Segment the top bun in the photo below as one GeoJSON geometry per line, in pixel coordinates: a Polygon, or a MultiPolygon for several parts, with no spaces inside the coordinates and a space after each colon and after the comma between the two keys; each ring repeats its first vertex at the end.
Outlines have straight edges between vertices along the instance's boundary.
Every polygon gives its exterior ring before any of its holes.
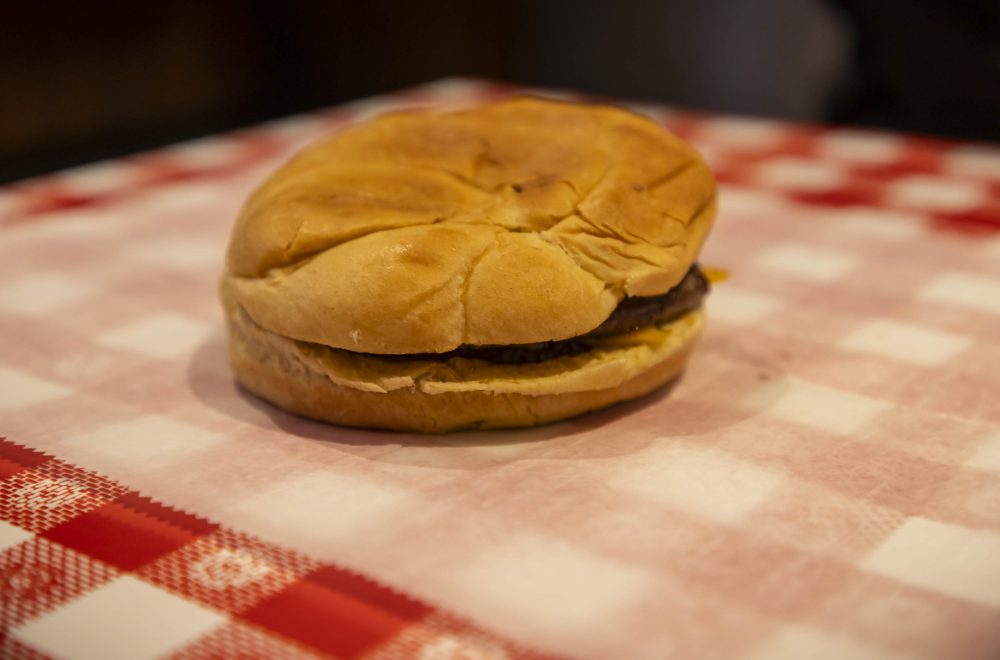
{"type": "Polygon", "coordinates": [[[644,117],[619,108],[520,97],[457,112],[414,111],[389,114],[329,137],[304,150],[270,177],[245,203],[229,241],[224,295],[264,329],[291,338],[359,352],[389,354],[447,352],[461,345],[509,345],[568,339],[600,326],[624,296],[662,295],[680,281],[693,262],[715,216],[716,185],[710,170],[690,146],[644,117]]]}

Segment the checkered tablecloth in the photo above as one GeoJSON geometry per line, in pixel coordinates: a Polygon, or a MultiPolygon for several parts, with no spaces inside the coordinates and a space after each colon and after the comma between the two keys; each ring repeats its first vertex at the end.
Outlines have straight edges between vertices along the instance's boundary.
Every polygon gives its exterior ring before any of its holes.
{"type": "Polygon", "coordinates": [[[702,115],[636,106],[701,148],[722,181],[720,215],[701,262],[731,272],[709,297],[710,325],[684,379],[668,393],[571,421],[529,430],[424,437],[333,428],[287,416],[237,389],[227,368],[216,288],[226,236],[241,202],[256,182],[304,142],[369,115],[399,106],[458,104],[509,94],[510,87],[457,79],[249,130],[13,185],[0,192],[0,435],[0,657],[279,657],[314,656],[445,659],[542,657],[625,658],[1000,658],[1000,150],[892,134],[702,115]]]}

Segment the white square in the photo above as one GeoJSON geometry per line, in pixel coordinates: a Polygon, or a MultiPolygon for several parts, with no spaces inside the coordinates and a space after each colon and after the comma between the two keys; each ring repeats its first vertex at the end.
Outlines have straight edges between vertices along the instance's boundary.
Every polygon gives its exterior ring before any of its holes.
{"type": "Polygon", "coordinates": [[[891,403],[842,390],[793,378],[782,378],[771,381],[743,400],[742,404],[749,408],[763,411],[777,418],[808,426],[826,432],[838,435],[852,435],[865,427],[876,417],[891,407],[891,403]]]}
{"type": "Polygon", "coordinates": [[[136,244],[129,250],[128,257],[141,262],[167,266],[184,270],[208,266],[221,270],[222,266],[222,251],[219,245],[208,241],[177,238],[160,238],[136,244]]]}
{"type": "Polygon", "coordinates": [[[925,175],[914,175],[901,178],[888,185],[885,190],[886,201],[891,205],[925,211],[960,212],[973,209],[989,201],[989,193],[985,184],[972,181],[925,175]]]}
{"type": "Polygon", "coordinates": [[[847,253],[800,244],[783,244],[765,251],[756,258],[756,263],[764,267],[808,281],[819,283],[828,283],[840,279],[855,266],[856,257],[847,253]]]}
{"type": "Polygon", "coordinates": [[[610,469],[608,473],[613,484],[617,487],[696,515],[725,522],[736,522],[771,496],[786,481],[782,475],[716,450],[705,448],[669,445],[640,452],[623,467],[610,469]]]}
{"type": "Polygon", "coordinates": [[[920,214],[865,207],[843,209],[829,217],[829,227],[831,231],[882,241],[903,241],[922,237],[928,233],[926,217],[920,214]]]}
{"type": "Polygon", "coordinates": [[[66,441],[85,453],[111,459],[117,463],[130,465],[139,470],[146,470],[173,464],[187,457],[213,448],[226,440],[225,436],[164,417],[149,415],[100,427],[92,431],[73,436],[66,441]]]}
{"type": "Polygon", "coordinates": [[[98,338],[98,343],[106,347],[129,350],[154,358],[172,358],[191,352],[209,335],[210,329],[206,323],[173,313],[166,313],[144,319],[106,333],[98,338]]]}
{"type": "Polygon", "coordinates": [[[497,545],[485,546],[484,551],[469,557],[440,579],[445,581],[454,603],[459,603],[478,620],[504,622],[510,634],[558,645],[568,651],[567,645],[573,644],[577,653],[589,646],[591,655],[601,656],[594,647],[616,632],[607,626],[630,605],[647,595],[653,584],[652,576],[641,570],[595,554],[560,539],[530,534],[520,534],[508,537],[497,545]]]}
{"type": "Polygon", "coordinates": [[[226,137],[207,137],[189,141],[163,148],[156,152],[155,156],[169,156],[171,160],[189,168],[206,169],[221,167],[235,163],[239,157],[242,146],[238,139],[226,137]]]}
{"type": "Polygon", "coordinates": [[[33,534],[21,528],[4,521],[0,520],[0,552],[12,547],[32,538],[33,534]]]}
{"type": "Polygon", "coordinates": [[[724,184],[720,187],[719,200],[720,208],[725,215],[734,214],[769,216],[787,212],[789,204],[786,198],[775,192],[730,184],[724,184]]]}
{"type": "Polygon", "coordinates": [[[980,276],[961,272],[949,272],[938,276],[929,282],[920,292],[920,298],[924,300],[956,305],[984,312],[1000,314],[1000,280],[980,276]]]}
{"type": "Polygon", "coordinates": [[[79,302],[94,295],[95,286],[78,277],[73,278],[57,273],[34,273],[0,286],[0,308],[26,315],[44,314],[79,302]]]}
{"type": "Polygon", "coordinates": [[[116,160],[111,160],[62,171],[56,175],[60,184],[75,194],[86,195],[96,195],[109,193],[128,186],[135,179],[135,168],[124,162],[116,160]]]}
{"type": "Polygon", "coordinates": [[[48,654],[83,660],[106,660],[110,658],[153,658],[189,643],[226,623],[227,618],[198,604],[183,599],[130,576],[118,579],[14,630],[15,638],[48,654]]]}
{"type": "Polygon", "coordinates": [[[92,241],[106,240],[110,237],[119,236],[125,229],[135,224],[135,219],[120,209],[103,208],[99,211],[91,208],[61,210],[57,221],[47,221],[23,223],[4,229],[19,238],[38,241],[72,241],[78,244],[84,241],[92,241]]]}
{"type": "Polygon", "coordinates": [[[992,607],[1000,607],[1000,533],[988,530],[967,528],[922,518],[910,518],[885,541],[866,557],[862,565],[865,570],[961,599],[971,601],[992,607]]]}
{"type": "Polygon", "coordinates": [[[903,660],[909,656],[895,654],[866,645],[861,642],[803,626],[791,625],[784,627],[766,644],[758,649],[749,657],[753,660],[903,660]]]}
{"type": "Polygon", "coordinates": [[[720,169],[725,166],[729,159],[729,155],[723,149],[703,143],[693,145],[706,164],[713,170],[720,169]]]}
{"type": "Polygon", "coordinates": [[[0,411],[7,412],[49,401],[72,394],[73,390],[64,386],[41,379],[29,374],[10,368],[0,367],[0,411]]]}
{"type": "Polygon", "coordinates": [[[4,218],[9,213],[13,218],[16,214],[16,210],[19,206],[18,201],[21,196],[8,192],[0,191],[0,218],[4,218]]]}
{"type": "Polygon", "coordinates": [[[984,239],[982,242],[982,252],[990,258],[1000,260],[1000,236],[989,239],[984,239]]]}
{"type": "Polygon", "coordinates": [[[839,341],[838,346],[843,349],[904,361],[924,366],[930,366],[942,364],[952,359],[972,343],[969,339],[960,335],[911,324],[888,320],[875,320],[865,323],[839,341]]]}
{"type": "Polygon", "coordinates": [[[843,167],[831,162],[799,157],[785,156],[766,160],[756,167],[752,175],[755,182],[761,185],[787,190],[819,192],[826,191],[843,186],[848,180],[847,174],[843,167]]]}
{"type": "Polygon", "coordinates": [[[904,146],[902,138],[892,134],[852,129],[834,129],[821,136],[817,144],[817,152],[824,157],[869,164],[884,164],[894,162],[902,153],[904,146]]]}
{"type": "Polygon", "coordinates": [[[965,462],[966,466],[972,468],[996,473],[1000,475],[1000,432],[991,435],[982,440],[965,462]]]}
{"type": "Polygon", "coordinates": [[[787,128],[781,123],[765,120],[746,118],[724,118],[711,120],[700,126],[696,132],[696,140],[740,149],[767,149],[776,146],[788,133],[787,128]]]}
{"type": "Polygon", "coordinates": [[[749,324],[756,323],[766,319],[782,306],[782,302],[778,299],[768,295],[734,287],[726,282],[714,287],[707,299],[707,307],[709,316],[713,321],[717,320],[734,325],[749,324]]]}
{"type": "Polygon", "coordinates": [[[418,497],[401,489],[390,487],[360,476],[341,474],[331,470],[321,470],[276,483],[273,487],[240,502],[230,513],[244,527],[272,540],[317,552],[357,545],[354,541],[359,530],[378,525],[387,518],[409,512],[420,511],[422,507],[418,497]]]}
{"type": "Polygon", "coordinates": [[[945,158],[945,169],[960,175],[991,178],[1000,180],[1000,148],[983,145],[964,145],[952,149],[945,158]]]}
{"type": "MultiPolygon", "coordinates": [[[[183,215],[187,217],[197,213],[199,218],[205,214],[205,208],[214,205],[219,206],[220,199],[225,200],[228,193],[216,184],[199,179],[160,186],[153,188],[143,195],[143,209],[149,209],[150,213],[144,217],[155,223],[159,214],[170,214],[183,215]]],[[[237,208],[233,207],[231,213],[236,214],[237,208]]],[[[138,221],[143,218],[134,218],[133,223],[138,221]]]]}

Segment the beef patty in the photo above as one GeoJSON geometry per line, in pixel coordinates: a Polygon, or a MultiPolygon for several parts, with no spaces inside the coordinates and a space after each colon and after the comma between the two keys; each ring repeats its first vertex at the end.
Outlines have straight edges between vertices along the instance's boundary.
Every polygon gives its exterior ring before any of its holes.
{"type": "Polygon", "coordinates": [[[666,293],[658,296],[625,298],[605,321],[595,329],[583,335],[565,340],[501,346],[482,346],[464,345],[452,351],[444,353],[372,356],[384,359],[426,359],[443,360],[453,357],[461,357],[505,364],[515,364],[539,362],[567,355],[574,355],[591,349],[586,340],[626,333],[648,325],[668,322],[700,307],[709,289],[708,281],[697,265],[693,265],[679,284],[666,293]]]}

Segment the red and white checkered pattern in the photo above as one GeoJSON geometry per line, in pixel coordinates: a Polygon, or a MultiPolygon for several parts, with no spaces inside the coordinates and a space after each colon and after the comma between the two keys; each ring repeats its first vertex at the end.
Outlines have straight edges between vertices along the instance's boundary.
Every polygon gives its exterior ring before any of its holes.
{"type": "Polygon", "coordinates": [[[0,570],[4,595],[0,609],[4,657],[14,657],[28,649],[55,656],[81,658],[154,657],[169,653],[179,658],[326,656],[375,658],[429,654],[442,647],[461,649],[470,657],[536,656],[474,626],[359,575],[155,502],[106,478],[0,438],[0,490],[3,507],[0,525],[0,570]]]}
{"type": "Polygon", "coordinates": [[[256,181],[302,142],[374,112],[409,105],[462,104],[515,91],[485,82],[451,81],[237,134],[13,186],[0,194],[0,429],[13,441],[1,444],[0,536],[5,656],[247,657],[326,656],[397,658],[609,657],[858,658],[990,658],[1000,655],[1000,156],[993,148],[898,135],[681,113],[647,105],[640,108],[702,148],[722,180],[721,213],[702,260],[732,273],[709,297],[710,325],[684,379],[667,394],[560,424],[522,431],[428,437],[337,429],[288,416],[236,389],[228,372],[215,288],[226,237],[240,203],[256,181]]]}

